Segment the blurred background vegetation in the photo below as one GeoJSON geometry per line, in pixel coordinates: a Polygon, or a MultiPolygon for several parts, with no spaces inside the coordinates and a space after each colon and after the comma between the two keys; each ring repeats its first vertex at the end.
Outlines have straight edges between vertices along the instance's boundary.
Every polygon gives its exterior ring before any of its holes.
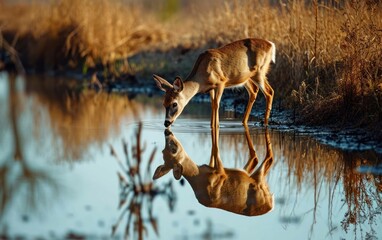
{"type": "Polygon", "coordinates": [[[190,70],[199,53],[208,48],[217,47],[232,41],[248,37],[264,38],[275,42],[277,49],[276,63],[269,74],[269,80],[276,91],[276,98],[283,106],[296,111],[301,122],[317,124],[351,124],[357,126],[382,129],[382,2],[377,0],[354,0],[350,1],[336,0],[289,1],[285,0],[236,0],[232,1],[218,0],[211,1],[195,0],[160,0],[156,1],[142,0],[64,0],[17,1],[1,0],[0,5],[0,69],[9,67],[9,62],[15,62],[15,54],[28,72],[63,72],[74,71],[89,77],[93,73],[102,73],[103,78],[102,82],[124,79],[129,83],[129,76],[141,83],[150,83],[152,73],[158,73],[171,78],[176,74],[185,77],[190,70]]]}

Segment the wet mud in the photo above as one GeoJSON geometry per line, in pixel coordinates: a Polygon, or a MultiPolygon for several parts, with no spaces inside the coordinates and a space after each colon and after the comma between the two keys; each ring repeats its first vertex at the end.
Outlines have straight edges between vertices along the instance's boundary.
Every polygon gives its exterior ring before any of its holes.
{"type": "MultiPolygon", "coordinates": [[[[382,129],[378,131],[372,130],[365,128],[350,126],[335,125],[325,126],[314,126],[305,124],[299,120],[295,113],[291,110],[286,109],[280,106],[280,100],[274,100],[273,107],[268,128],[280,131],[292,133],[298,135],[310,136],[323,144],[346,151],[364,151],[371,150],[376,152],[382,156],[382,129]]],[[[229,89],[224,92],[221,103],[221,112],[230,113],[231,116],[240,122],[245,110],[247,95],[244,89],[239,90],[237,89],[231,90],[229,89]]],[[[110,88],[111,92],[126,93],[132,97],[142,94],[145,94],[151,97],[162,97],[162,92],[158,90],[153,82],[152,85],[136,86],[117,85],[110,88]]],[[[264,119],[265,101],[262,96],[257,98],[251,113],[251,117],[249,122],[249,126],[264,128],[264,119]]],[[[191,101],[191,103],[203,103],[208,104],[210,101],[208,94],[197,94],[191,101]]]]}

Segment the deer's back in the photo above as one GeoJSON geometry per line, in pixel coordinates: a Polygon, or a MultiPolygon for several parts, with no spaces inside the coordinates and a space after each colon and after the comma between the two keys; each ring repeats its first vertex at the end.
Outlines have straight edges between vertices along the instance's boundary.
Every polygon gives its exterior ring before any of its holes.
{"type": "Polygon", "coordinates": [[[228,87],[242,84],[255,74],[263,65],[267,64],[269,65],[271,59],[269,53],[272,47],[271,43],[265,40],[259,39],[246,39],[242,40],[236,41],[216,49],[210,49],[201,54],[196,62],[192,71],[188,78],[193,80],[206,82],[209,83],[209,87],[213,88],[222,81],[226,82],[226,87],[228,87]]]}

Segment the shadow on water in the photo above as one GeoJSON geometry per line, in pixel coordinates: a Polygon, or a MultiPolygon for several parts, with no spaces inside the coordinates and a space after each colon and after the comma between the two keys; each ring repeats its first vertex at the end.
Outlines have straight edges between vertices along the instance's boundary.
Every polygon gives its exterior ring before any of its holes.
{"type": "Polygon", "coordinates": [[[96,238],[168,239],[191,238],[195,239],[239,238],[249,238],[255,229],[261,238],[312,239],[334,238],[351,239],[373,239],[381,237],[382,185],[381,156],[374,151],[344,151],[323,145],[308,136],[257,127],[243,128],[238,121],[222,117],[218,140],[213,143],[209,125],[209,104],[190,103],[189,111],[163,136],[163,113],[160,98],[137,97],[133,99],[120,95],[91,91],[74,83],[67,85],[68,79],[47,78],[36,83],[31,77],[26,80],[14,76],[0,75],[0,238],[53,239],[96,238]],[[225,172],[234,171],[237,182],[229,180],[222,175],[211,173],[211,166],[225,172]],[[203,177],[187,176],[191,169],[208,174],[203,177]],[[249,214],[249,208],[263,202],[262,210],[249,214]],[[174,182],[172,176],[165,175],[172,169],[175,179],[183,176],[187,181],[174,182]],[[157,154],[157,149],[163,149],[163,155],[157,154]],[[162,166],[156,172],[151,166],[162,166]],[[262,215],[248,218],[241,215],[262,215]],[[161,178],[153,182],[152,177],[161,178]]]}

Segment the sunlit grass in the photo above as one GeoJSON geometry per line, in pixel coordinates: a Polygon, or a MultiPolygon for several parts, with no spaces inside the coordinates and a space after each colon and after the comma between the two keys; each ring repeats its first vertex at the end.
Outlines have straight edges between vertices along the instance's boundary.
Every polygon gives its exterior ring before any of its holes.
{"type": "Polygon", "coordinates": [[[104,0],[98,0],[92,1],[88,0],[80,1],[70,0],[66,1],[36,1],[32,3],[14,4],[1,3],[0,17],[1,31],[16,47],[24,57],[25,64],[37,65],[39,60],[43,62],[41,67],[50,68],[48,61],[54,61],[50,64],[66,64],[77,65],[79,60],[83,60],[85,65],[93,66],[97,63],[110,64],[119,59],[125,58],[137,52],[149,48],[150,44],[162,41],[165,36],[164,32],[150,14],[145,14],[138,4],[129,3],[119,0],[108,1],[104,0]]]}

